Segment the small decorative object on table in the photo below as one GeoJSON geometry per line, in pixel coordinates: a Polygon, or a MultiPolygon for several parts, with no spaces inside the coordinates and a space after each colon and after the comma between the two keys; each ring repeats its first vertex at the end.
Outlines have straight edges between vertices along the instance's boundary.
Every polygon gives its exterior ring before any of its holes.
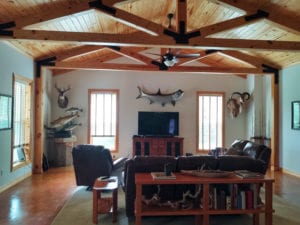
{"type": "Polygon", "coordinates": [[[229,176],[229,175],[233,173],[228,171],[214,170],[181,170],[180,172],[184,174],[189,175],[203,177],[212,177],[216,178],[219,177],[221,178],[229,176]]]}
{"type": "Polygon", "coordinates": [[[166,173],[164,172],[151,172],[152,177],[157,180],[158,179],[176,179],[176,177],[171,171],[170,175],[166,175],[166,173]]]}
{"type": "Polygon", "coordinates": [[[265,176],[262,174],[257,172],[253,172],[248,170],[237,170],[233,172],[235,173],[234,174],[239,177],[242,178],[262,178],[265,176]]]}

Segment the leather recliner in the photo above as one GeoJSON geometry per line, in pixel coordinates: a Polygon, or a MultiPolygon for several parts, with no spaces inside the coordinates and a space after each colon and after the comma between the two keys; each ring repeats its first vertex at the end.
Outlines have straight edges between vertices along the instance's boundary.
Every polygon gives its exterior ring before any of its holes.
{"type": "Polygon", "coordinates": [[[87,145],[78,145],[72,148],[73,163],[75,174],[76,182],[77,186],[88,186],[88,188],[92,187],[95,181],[95,179],[101,176],[117,176],[119,179],[120,183],[122,179],[122,173],[124,168],[124,164],[127,158],[121,157],[117,159],[118,160],[113,161],[110,151],[103,146],[97,145],[91,145],[85,144],[87,145]]]}

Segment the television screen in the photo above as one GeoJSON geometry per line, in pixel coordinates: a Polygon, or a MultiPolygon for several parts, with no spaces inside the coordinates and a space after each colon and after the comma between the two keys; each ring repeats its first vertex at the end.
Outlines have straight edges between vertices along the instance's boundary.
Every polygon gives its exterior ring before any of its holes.
{"type": "Polygon", "coordinates": [[[144,112],[142,111],[138,113],[138,135],[147,136],[178,136],[179,134],[179,113],[177,112],[144,112]]]}

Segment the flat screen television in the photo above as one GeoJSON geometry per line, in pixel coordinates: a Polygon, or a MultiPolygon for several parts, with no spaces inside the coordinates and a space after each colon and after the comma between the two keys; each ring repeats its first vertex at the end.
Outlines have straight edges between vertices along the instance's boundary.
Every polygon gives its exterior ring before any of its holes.
{"type": "Polygon", "coordinates": [[[178,136],[179,134],[179,112],[149,112],[142,111],[138,112],[138,135],[145,136],[178,136]]]}

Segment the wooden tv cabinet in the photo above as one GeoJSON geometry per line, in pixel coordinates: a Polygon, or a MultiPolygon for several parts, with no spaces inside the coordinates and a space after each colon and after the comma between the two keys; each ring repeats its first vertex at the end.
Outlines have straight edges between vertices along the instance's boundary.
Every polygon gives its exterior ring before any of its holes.
{"type": "Polygon", "coordinates": [[[242,179],[233,174],[228,177],[222,178],[207,178],[185,175],[181,173],[174,173],[177,179],[153,179],[151,173],[136,173],[135,176],[136,189],[135,212],[136,219],[135,224],[137,225],[141,225],[142,216],[167,216],[190,215],[195,215],[195,225],[201,224],[200,220],[202,219],[202,225],[210,225],[210,215],[231,214],[253,214],[253,225],[259,225],[259,216],[261,213],[265,214],[265,225],[272,225],[273,207],[273,185],[274,179],[265,176],[262,178],[242,179]],[[142,203],[142,189],[143,185],[168,185],[187,184],[193,184],[202,185],[203,190],[201,198],[202,198],[202,207],[198,206],[187,210],[177,209],[169,208],[171,207],[148,206],[142,203]],[[256,184],[257,188],[260,184],[265,184],[265,195],[264,204],[260,205],[255,208],[250,208],[242,209],[238,208],[226,209],[212,209],[210,206],[210,191],[211,185],[217,185],[219,184],[256,184]]]}
{"type": "Polygon", "coordinates": [[[183,155],[183,139],[185,138],[179,137],[156,137],[138,136],[134,136],[133,139],[133,149],[132,156],[138,155],[142,156],[167,155],[172,156],[176,156],[183,155]]]}

